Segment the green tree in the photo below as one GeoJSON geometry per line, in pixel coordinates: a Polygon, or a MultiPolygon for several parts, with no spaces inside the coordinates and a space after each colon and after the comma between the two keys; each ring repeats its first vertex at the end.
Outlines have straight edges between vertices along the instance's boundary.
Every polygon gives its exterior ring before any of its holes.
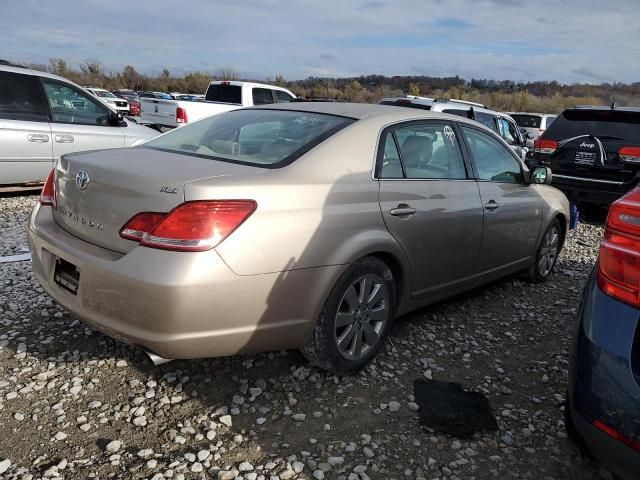
{"type": "Polygon", "coordinates": [[[140,76],[136,70],[132,65],[128,65],[124,67],[121,75],[123,83],[127,88],[137,90],[140,82],[140,76]]]}

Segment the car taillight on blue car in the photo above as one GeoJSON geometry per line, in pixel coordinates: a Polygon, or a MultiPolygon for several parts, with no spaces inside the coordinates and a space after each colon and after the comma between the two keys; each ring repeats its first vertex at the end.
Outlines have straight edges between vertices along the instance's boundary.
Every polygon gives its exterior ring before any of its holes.
{"type": "Polygon", "coordinates": [[[621,301],[636,307],[640,307],[640,189],[635,189],[611,205],[607,219],[604,239],[600,247],[599,264],[597,275],[598,284],[605,293],[621,301]]]}

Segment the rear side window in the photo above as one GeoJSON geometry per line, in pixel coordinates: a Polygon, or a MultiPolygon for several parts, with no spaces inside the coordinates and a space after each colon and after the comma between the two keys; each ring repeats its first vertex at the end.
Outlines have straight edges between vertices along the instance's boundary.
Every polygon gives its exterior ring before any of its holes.
{"type": "Polygon", "coordinates": [[[261,105],[270,104],[274,103],[272,90],[263,88],[253,88],[252,91],[253,105],[261,105]]]}
{"type": "MultiPolygon", "coordinates": [[[[516,122],[520,127],[527,128],[540,128],[542,119],[542,117],[538,115],[511,114],[511,116],[516,122]]],[[[548,124],[551,122],[547,119],[548,124]]]]}
{"type": "Polygon", "coordinates": [[[293,97],[286,92],[278,90],[275,91],[275,92],[279,103],[288,103],[292,101],[293,97]]]}
{"type": "Polygon", "coordinates": [[[546,127],[544,128],[549,128],[551,124],[555,121],[556,117],[557,116],[549,116],[547,117],[546,118],[546,127]]]}
{"type": "Polygon", "coordinates": [[[292,162],[309,150],[354,121],[349,118],[315,113],[280,110],[243,109],[211,117],[175,130],[145,143],[144,148],[156,148],[161,150],[241,164],[271,168],[277,168],[292,162]]]}
{"type": "Polygon", "coordinates": [[[400,127],[387,134],[385,141],[380,172],[380,178],[434,179],[466,179],[466,172],[463,159],[455,133],[450,124],[430,122],[428,123],[419,123],[400,127]],[[394,140],[394,136],[400,151],[399,155],[394,140]]]}
{"type": "Polygon", "coordinates": [[[221,84],[211,84],[208,88],[205,96],[205,100],[210,101],[233,104],[240,105],[242,104],[241,85],[232,85],[223,83],[221,84]]]}
{"type": "Polygon", "coordinates": [[[569,109],[560,114],[545,133],[544,138],[559,140],[576,137],[582,135],[594,135],[602,140],[620,140],[640,144],[640,112],[636,112],[616,110],[603,110],[569,109]]]}
{"type": "Polygon", "coordinates": [[[0,119],[42,122],[48,122],[47,108],[45,103],[40,85],[37,77],[31,75],[27,75],[8,72],[0,72],[0,119]]]}

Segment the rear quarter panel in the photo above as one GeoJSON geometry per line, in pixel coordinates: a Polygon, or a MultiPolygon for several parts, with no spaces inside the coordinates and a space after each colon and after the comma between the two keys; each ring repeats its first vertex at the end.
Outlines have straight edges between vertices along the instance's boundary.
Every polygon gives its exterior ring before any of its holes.
{"type": "Polygon", "coordinates": [[[384,226],[378,200],[379,183],[372,179],[372,173],[378,130],[362,120],[348,127],[316,147],[288,166],[243,178],[228,178],[204,179],[186,184],[185,189],[186,200],[207,198],[254,199],[259,204],[253,215],[216,249],[223,259],[237,275],[251,275],[333,265],[346,265],[371,252],[386,252],[393,255],[408,269],[405,254],[384,226]]]}

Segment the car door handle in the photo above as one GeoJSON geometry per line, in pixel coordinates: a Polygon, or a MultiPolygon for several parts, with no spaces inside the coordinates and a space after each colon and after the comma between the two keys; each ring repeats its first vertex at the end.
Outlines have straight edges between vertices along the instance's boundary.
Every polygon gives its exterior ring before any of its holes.
{"type": "Polygon", "coordinates": [[[74,141],[74,137],[70,135],[56,135],[55,137],[55,141],[58,143],[73,143],[74,141]]]}
{"type": "Polygon", "coordinates": [[[415,213],[416,209],[409,206],[409,205],[405,204],[401,204],[397,206],[397,207],[390,210],[390,214],[394,216],[402,216],[411,215],[415,213]]]}
{"type": "Polygon", "coordinates": [[[484,207],[488,210],[494,210],[498,209],[500,205],[496,202],[494,200],[490,200],[489,202],[484,205],[484,207]]]}
{"type": "Polygon", "coordinates": [[[49,136],[44,134],[31,134],[27,135],[28,142],[43,143],[47,143],[49,140],[49,136]]]}

